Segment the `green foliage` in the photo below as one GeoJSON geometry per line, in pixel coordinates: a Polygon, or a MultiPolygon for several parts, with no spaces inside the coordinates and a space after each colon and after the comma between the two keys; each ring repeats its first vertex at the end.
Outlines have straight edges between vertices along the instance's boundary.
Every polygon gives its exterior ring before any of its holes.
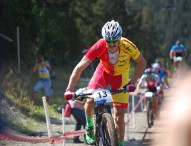
{"type": "MultiPolygon", "coordinates": [[[[149,25],[155,26],[150,20],[140,13],[133,13],[129,15],[127,13],[127,7],[130,6],[132,11],[134,6],[131,2],[124,6],[126,1],[119,1],[115,0],[111,2],[108,0],[85,0],[82,2],[77,0],[71,1],[62,0],[56,1],[49,0],[45,1],[40,0],[18,1],[6,0],[8,1],[1,1],[1,12],[3,17],[1,19],[0,30],[15,41],[9,45],[8,42],[4,42],[0,51],[4,54],[2,60],[9,58],[13,60],[17,59],[16,45],[17,47],[16,27],[20,27],[21,56],[22,62],[26,64],[33,64],[34,59],[38,53],[42,53],[50,60],[57,64],[68,64],[74,66],[81,57],[81,49],[87,44],[91,45],[101,37],[101,28],[106,22],[113,19],[119,21],[123,28],[124,36],[129,38],[131,41],[135,42],[142,51],[148,48],[144,42],[148,40],[153,40],[152,38],[154,34],[150,33],[149,25]],[[146,20],[146,22],[150,22],[150,24],[145,23],[141,20],[146,20]],[[7,51],[4,53],[5,47],[7,51]],[[73,56],[75,60],[70,57],[73,56]],[[144,24],[144,28],[140,28],[143,26],[144,24]],[[146,35],[147,39],[144,39],[146,35]]],[[[148,41],[152,44],[156,44],[155,41],[148,41]]],[[[152,31],[156,28],[152,27],[152,31]]]]}
{"type": "MultiPolygon", "coordinates": [[[[0,78],[1,83],[0,86],[1,95],[3,92],[5,96],[1,99],[0,103],[3,104],[4,106],[1,105],[1,109],[4,108],[8,108],[10,110],[11,114],[10,115],[7,109],[4,113],[0,112],[6,122],[11,129],[27,134],[34,135],[38,130],[40,133],[40,129],[36,129],[36,127],[40,126],[43,122],[44,125],[46,121],[45,117],[44,110],[41,97],[39,99],[40,103],[35,105],[34,106],[30,104],[29,100],[32,94],[31,92],[32,90],[33,85],[35,81],[33,81],[32,73],[30,70],[24,71],[20,75],[17,71],[14,64],[10,65],[6,65],[2,67],[5,69],[1,71],[0,78]],[[13,113],[16,113],[15,117],[11,115],[15,115],[13,113]]],[[[50,105],[49,108],[50,118],[55,118],[60,116],[57,112],[55,107],[55,102],[56,104],[64,102],[63,101],[63,97],[62,100],[60,100],[56,102],[52,101],[54,105],[50,105]]],[[[60,95],[56,94],[55,97],[60,95]]],[[[63,95],[63,92],[59,94],[63,95]]],[[[62,86],[62,84],[59,85],[62,86]]]]}
{"type": "Polygon", "coordinates": [[[142,0],[138,1],[134,0],[113,0],[112,2],[108,0],[85,0],[81,1],[77,0],[60,0],[56,1],[52,0],[26,0],[28,1],[20,0],[5,0],[0,2],[0,33],[1,33],[13,39],[13,42],[9,42],[1,36],[0,41],[1,45],[0,52],[1,56],[0,60],[1,64],[11,61],[17,62],[17,40],[16,27],[18,26],[20,30],[20,35],[21,67],[26,69],[26,66],[33,65],[35,59],[38,53],[44,54],[51,63],[57,65],[66,65],[74,67],[81,58],[81,54],[82,48],[87,44],[92,45],[101,37],[101,28],[106,22],[113,19],[119,21],[123,29],[123,36],[126,37],[136,44],[148,62],[149,66],[156,58],[168,58],[169,51],[173,43],[178,39],[182,41],[188,49],[191,48],[190,36],[191,28],[191,12],[191,1],[185,0],[180,1],[168,0],[155,1],[151,0],[142,0]]]}

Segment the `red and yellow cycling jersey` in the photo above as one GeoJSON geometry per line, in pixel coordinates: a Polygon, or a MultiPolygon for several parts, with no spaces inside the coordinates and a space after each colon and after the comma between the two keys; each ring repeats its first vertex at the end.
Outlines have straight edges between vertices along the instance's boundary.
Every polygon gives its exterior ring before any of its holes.
{"type": "MultiPolygon", "coordinates": [[[[103,39],[101,39],[94,44],[90,49],[86,55],[86,58],[92,61],[97,57],[101,60],[88,86],[89,89],[105,88],[103,89],[109,88],[113,90],[120,88],[121,88],[127,84],[129,80],[130,59],[133,58],[134,60],[138,58],[140,54],[139,50],[138,49],[132,42],[127,39],[122,37],[120,40],[119,47],[119,53],[117,62],[115,64],[111,64],[109,60],[109,56],[106,41],[103,39]]],[[[127,108],[128,105],[129,95],[128,93],[121,93],[112,96],[113,100],[114,107],[127,108]]]]}
{"type": "Polygon", "coordinates": [[[136,46],[130,41],[129,40],[122,37],[120,40],[119,49],[119,54],[117,63],[113,65],[109,62],[109,55],[107,49],[106,41],[103,39],[101,39],[92,46],[86,55],[87,58],[91,61],[93,61],[97,56],[100,60],[100,63],[103,65],[106,72],[111,75],[119,75],[125,72],[128,74],[129,73],[130,65],[130,58],[137,59],[140,54],[140,53],[136,46]]]}

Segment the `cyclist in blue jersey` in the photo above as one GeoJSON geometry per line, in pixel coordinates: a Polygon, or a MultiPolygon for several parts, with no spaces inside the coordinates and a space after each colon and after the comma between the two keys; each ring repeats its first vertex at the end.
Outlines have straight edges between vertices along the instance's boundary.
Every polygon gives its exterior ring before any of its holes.
{"type": "Polygon", "coordinates": [[[187,55],[187,50],[183,44],[181,44],[179,40],[177,40],[175,45],[173,45],[171,49],[169,55],[171,60],[172,58],[174,62],[174,64],[175,72],[176,70],[179,66],[179,62],[181,67],[183,64],[183,56],[186,55],[187,55]]]}
{"type": "Polygon", "coordinates": [[[166,69],[161,67],[159,63],[155,62],[157,63],[153,63],[152,66],[153,71],[158,75],[162,83],[164,88],[168,89],[170,86],[169,87],[168,77],[169,73],[170,74],[166,69]]]}

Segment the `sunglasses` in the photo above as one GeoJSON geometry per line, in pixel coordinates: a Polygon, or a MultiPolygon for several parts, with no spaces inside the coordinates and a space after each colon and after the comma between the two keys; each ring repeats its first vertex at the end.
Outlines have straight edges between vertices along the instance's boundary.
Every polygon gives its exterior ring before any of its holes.
{"type": "Polygon", "coordinates": [[[120,38],[113,40],[106,40],[106,42],[110,44],[115,44],[118,40],[119,42],[120,38]]]}

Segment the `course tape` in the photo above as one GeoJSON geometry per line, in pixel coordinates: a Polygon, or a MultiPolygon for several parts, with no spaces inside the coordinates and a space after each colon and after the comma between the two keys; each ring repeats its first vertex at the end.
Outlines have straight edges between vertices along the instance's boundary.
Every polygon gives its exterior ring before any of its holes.
{"type": "Polygon", "coordinates": [[[62,143],[65,138],[69,138],[77,136],[80,136],[85,134],[85,130],[77,130],[79,131],[69,132],[65,132],[62,136],[58,138],[54,138],[54,143],[59,144],[57,143],[62,143]]]}
{"type": "Polygon", "coordinates": [[[0,138],[8,141],[12,141],[23,142],[38,143],[44,143],[49,142],[49,139],[47,138],[43,138],[31,137],[18,134],[8,130],[5,130],[0,133],[0,138]]]}
{"type": "Polygon", "coordinates": [[[84,134],[85,134],[85,130],[80,130],[72,132],[67,132],[65,133],[61,136],[57,138],[52,137],[48,138],[41,138],[26,136],[15,133],[11,131],[5,130],[0,133],[0,139],[3,139],[9,141],[21,142],[36,143],[48,143],[48,142],[52,144],[55,143],[62,143],[65,138],[68,138],[76,136],[80,136],[84,134]]]}
{"type": "Polygon", "coordinates": [[[132,110],[130,113],[130,115],[127,121],[127,122],[124,123],[128,125],[133,116],[134,113],[136,109],[137,109],[141,102],[144,98],[144,96],[142,96],[139,100],[136,105],[132,110]]]}
{"type": "MultiPolygon", "coordinates": [[[[66,132],[61,136],[57,138],[52,137],[48,138],[40,138],[28,136],[21,135],[8,130],[3,130],[5,131],[0,132],[0,139],[3,139],[9,141],[21,142],[36,143],[48,143],[48,142],[52,144],[54,143],[57,144],[61,143],[66,139],[64,138],[69,138],[77,136],[80,136],[85,134],[85,130],[80,130],[72,132],[66,132]]],[[[144,96],[142,96],[139,100],[135,107],[133,108],[127,121],[125,124],[129,124],[130,120],[131,120],[134,113],[137,108],[141,102],[144,98],[144,96]]]]}

